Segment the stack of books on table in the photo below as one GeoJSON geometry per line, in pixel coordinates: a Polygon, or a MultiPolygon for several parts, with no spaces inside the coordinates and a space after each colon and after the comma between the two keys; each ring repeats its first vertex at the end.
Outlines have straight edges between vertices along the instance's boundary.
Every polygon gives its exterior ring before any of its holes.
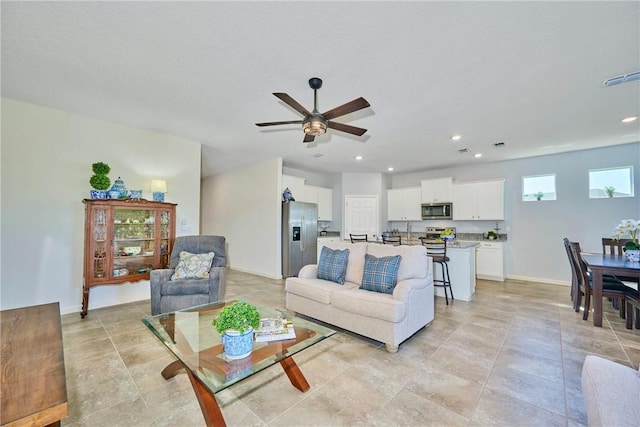
{"type": "Polygon", "coordinates": [[[293,325],[290,320],[279,318],[265,318],[260,320],[260,328],[256,331],[255,336],[256,342],[267,342],[272,341],[293,339],[296,337],[293,325]]]}

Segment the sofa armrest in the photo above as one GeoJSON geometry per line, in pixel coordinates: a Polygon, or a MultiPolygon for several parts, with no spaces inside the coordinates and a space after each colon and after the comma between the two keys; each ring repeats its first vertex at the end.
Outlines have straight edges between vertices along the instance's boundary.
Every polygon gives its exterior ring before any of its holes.
{"type": "Polygon", "coordinates": [[[298,275],[299,278],[313,279],[317,278],[317,265],[315,264],[308,264],[310,265],[305,265],[300,271],[298,275]]]}
{"type": "Polygon", "coordinates": [[[409,298],[412,292],[417,291],[415,290],[424,289],[427,285],[429,281],[425,278],[420,279],[408,279],[398,282],[393,292],[393,299],[403,301],[407,301],[409,298]]]}

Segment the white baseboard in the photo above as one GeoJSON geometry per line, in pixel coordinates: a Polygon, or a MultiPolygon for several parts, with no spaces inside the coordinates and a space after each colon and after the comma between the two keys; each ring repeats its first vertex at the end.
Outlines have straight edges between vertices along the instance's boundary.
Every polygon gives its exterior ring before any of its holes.
{"type": "Polygon", "coordinates": [[[252,274],[259,276],[268,278],[270,279],[279,280],[283,279],[282,275],[275,276],[273,275],[266,274],[262,272],[253,271],[253,270],[246,269],[235,267],[227,267],[231,270],[247,273],[252,274]]]}
{"type": "Polygon", "coordinates": [[[551,279],[545,278],[531,277],[525,276],[507,275],[506,277],[507,279],[523,281],[543,283],[569,287],[571,286],[571,283],[566,281],[551,279]]]}

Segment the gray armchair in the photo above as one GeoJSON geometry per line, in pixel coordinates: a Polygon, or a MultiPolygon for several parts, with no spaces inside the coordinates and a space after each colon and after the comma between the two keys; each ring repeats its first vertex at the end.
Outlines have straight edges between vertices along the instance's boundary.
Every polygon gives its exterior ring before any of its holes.
{"type": "Polygon", "coordinates": [[[199,235],[197,236],[180,236],[175,239],[174,246],[171,253],[169,269],[160,269],[152,270],[150,275],[151,305],[152,316],[217,301],[224,299],[226,279],[225,270],[227,263],[225,237],[199,235]],[[208,279],[182,279],[170,280],[179,261],[181,251],[186,251],[192,253],[200,253],[215,252],[208,279]]]}

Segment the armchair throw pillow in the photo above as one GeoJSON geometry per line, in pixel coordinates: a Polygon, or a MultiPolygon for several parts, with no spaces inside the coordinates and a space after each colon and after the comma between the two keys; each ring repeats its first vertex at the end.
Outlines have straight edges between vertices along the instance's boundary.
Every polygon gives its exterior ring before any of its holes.
{"type": "Polygon", "coordinates": [[[182,279],[200,279],[209,278],[209,272],[215,254],[213,252],[194,254],[185,251],[181,251],[179,261],[174,273],[171,277],[171,280],[182,279]]]}
{"type": "Polygon", "coordinates": [[[317,278],[331,281],[340,284],[344,284],[346,273],[349,254],[349,249],[339,250],[333,250],[323,245],[317,269],[317,278]]]}
{"type": "Polygon", "coordinates": [[[391,256],[378,258],[369,254],[365,254],[364,272],[360,289],[383,293],[392,294],[397,283],[398,271],[401,259],[401,255],[391,256]]]}

